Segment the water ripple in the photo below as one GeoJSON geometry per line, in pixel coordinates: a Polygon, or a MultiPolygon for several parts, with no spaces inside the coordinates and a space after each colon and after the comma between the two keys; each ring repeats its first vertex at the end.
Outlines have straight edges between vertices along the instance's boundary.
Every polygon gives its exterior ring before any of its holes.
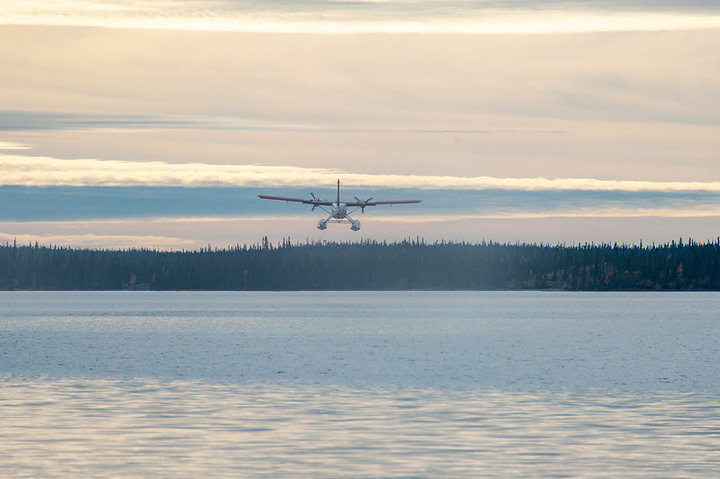
{"type": "Polygon", "coordinates": [[[211,472],[214,477],[245,476],[308,477],[472,477],[483,476],[686,477],[711,475],[720,467],[717,445],[720,439],[720,398],[712,395],[666,392],[653,395],[610,394],[606,391],[526,393],[495,390],[456,391],[389,389],[360,389],[316,386],[232,385],[186,381],[71,379],[30,380],[6,378],[1,382],[0,403],[3,424],[0,435],[4,453],[0,458],[0,472],[10,477],[74,477],[79,476],[148,477],[193,477],[211,472]]]}

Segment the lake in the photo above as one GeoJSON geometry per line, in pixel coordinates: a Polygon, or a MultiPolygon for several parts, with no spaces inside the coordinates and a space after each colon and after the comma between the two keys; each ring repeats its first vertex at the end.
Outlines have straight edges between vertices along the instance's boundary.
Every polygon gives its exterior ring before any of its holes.
{"type": "Polygon", "coordinates": [[[475,477],[716,477],[720,464],[720,293],[400,292],[0,292],[0,475],[11,477],[198,477],[475,477]]]}

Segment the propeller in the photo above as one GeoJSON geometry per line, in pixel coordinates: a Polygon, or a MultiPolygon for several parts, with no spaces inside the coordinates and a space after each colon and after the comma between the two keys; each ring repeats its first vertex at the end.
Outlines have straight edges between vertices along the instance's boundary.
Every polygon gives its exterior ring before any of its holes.
{"type": "Polygon", "coordinates": [[[356,201],[357,199],[358,205],[361,209],[361,213],[364,213],[364,209],[367,204],[368,203],[374,198],[372,197],[371,197],[365,200],[362,200],[356,196],[355,197],[356,201]]]}
{"type": "MultiPolygon", "coordinates": [[[[312,198],[313,201],[321,202],[323,200],[315,196],[314,193],[311,192],[310,194],[312,198]]],[[[312,211],[314,211],[317,206],[319,206],[318,204],[314,204],[311,210],[312,211]]]]}

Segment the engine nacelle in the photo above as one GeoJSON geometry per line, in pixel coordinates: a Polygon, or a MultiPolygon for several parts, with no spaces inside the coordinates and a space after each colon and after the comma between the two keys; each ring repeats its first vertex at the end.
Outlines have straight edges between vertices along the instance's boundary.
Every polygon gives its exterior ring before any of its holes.
{"type": "Polygon", "coordinates": [[[322,219],[318,221],[317,228],[320,230],[325,230],[327,227],[327,219],[322,219]]]}
{"type": "Polygon", "coordinates": [[[352,220],[351,223],[351,229],[352,231],[356,231],[360,230],[360,221],[358,220],[352,220]]]}

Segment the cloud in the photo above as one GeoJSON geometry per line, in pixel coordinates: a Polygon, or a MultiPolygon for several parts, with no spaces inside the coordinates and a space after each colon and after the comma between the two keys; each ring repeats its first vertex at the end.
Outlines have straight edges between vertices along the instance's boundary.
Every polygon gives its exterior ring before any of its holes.
{"type": "Polygon", "coordinates": [[[26,144],[10,142],[6,142],[0,141],[0,150],[26,150],[31,149],[31,146],[26,144]]]}
{"type": "Polygon", "coordinates": [[[703,241],[716,239],[718,217],[656,216],[585,217],[559,216],[499,218],[441,215],[415,221],[415,217],[381,219],[374,217],[362,220],[363,226],[361,232],[352,232],[347,225],[332,225],[322,233],[315,228],[316,221],[313,217],[219,218],[82,221],[60,222],[0,222],[0,241],[12,244],[15,239],[19,245],[34,244],[99,248],[138,247],[174,250],[205,248],[209,245],[222,248],[239,244],[259,244],[264,236],[275,244],[290,237],[292,241],[356,241],[368,239],[382,241],[398,241],[419,236],[429,242],[444,240],[479,242],[483,240],[506,242],[535,242],[575,244],[586,242],[636,243],[641,240],[646,244],[668,242],[682,237],[703,241]]]}
{"type": "Polygon", "coordinates": [[[625,2],[574,2],[570,1],[530,2],[467,1],[445,2],[432,0],[372,1],[349,2],[345,1],[275,2],[256,1],[240,2],[225,0],[202,2],[187,0],[172,0],[149,2],[130,0],[115,0],[99,4],[91,0],[10,2],[0,10],[0,17],[5,24],[34,24],[215,31],[320,33],[335,34],[379,32],[406,33],[533,34],[583,32],[682,30],[720,27],[720,15],[717,6],[709,2],[684,2],[675,5],[661,1],[648,1],[627,6],[625,2]]]}
{"type": "Polygon", "coordinates": [[[310,184],[319,177],[336,176],[339,172],[323,169],[276,166],[242,165],[218,165],[198,163],[138,162],[115,160],[76,159],[70,160],[42,157],[0,155],[0,172],[2,172],[2,184],[9,185],[41,186],[60,185],[85,186],[131,186],[135,185],[184,186],[230,185],[243,186],[274,184],[310,184]]]}
{"type": "MultiPolygon", "coordinates": [[[[293,123],[261,119],[242,118],[227,116],[167,115],[112,114],[26,111],[17,110],[0,110],[0,131],[126,131],[185,130],[207,130],[220,131],[224,130],[269,132],[342,133],[411,133],[434,134],[488,134],[496,132],[508,133],[507,130],[441,128],[404,129],[376,128],[357,128],[303,121],[298,121],[293,123]]],[[[30,149],[30,145],[6,142],[0,142],[0,150],[19,149],[30,149]]],[[[563,130],[554,130],[546,133],[561,134],[563,130]]]]}
{"type": "MultiPolygon", "coordinates": [[[[109,130],[140,131],[189,129],[200,130],[224,130],[283,131],[329,131],[333,128],[311,124],[296,124],[232,117],[180,115],[103,114],[91,113],[47,112],[12,110],[0,110],[0,131],[55,131],[78,130],[109,130]]],[[[22,145],[0,142],[0,149],[26,149],[27,145],[22,145]]]]}
{"type": "Polygon", "coordinates": [[[197,247],[196,241],[181,238],[156,235],[106,235],[90,233],[80,235],[44,234],[9,234],[0,232],[0,243],[6,244],[31,245],[38,244],[44,246],[75,247],[95,249],[113,248],[117,249],[128,248],[153,248],[164,250],[192,249],[197,247]]]}
{"type": "Polygon", "coordinates": [[[616,191],[647,192],[720,191],[720,181],[679,181],[671,182],[616,180],[604,180],[588,178],[499,178],[487,176],[468,177],[431,175],[360,174],[344,169],[257,165],[223,165],[200,163],[173,163],[160,161],[140,162],[117,160],[75,159],[60,159],[43,156],[28,156],[0,154],[0,181],[5,185],[40,186],[175,186],[194,187],[217,186],[251,187],[266,186],[313,186],[332,185],[339,177],[346,187],[358,187],[483,190],[488,189],[519,190],[616,191]]]}

